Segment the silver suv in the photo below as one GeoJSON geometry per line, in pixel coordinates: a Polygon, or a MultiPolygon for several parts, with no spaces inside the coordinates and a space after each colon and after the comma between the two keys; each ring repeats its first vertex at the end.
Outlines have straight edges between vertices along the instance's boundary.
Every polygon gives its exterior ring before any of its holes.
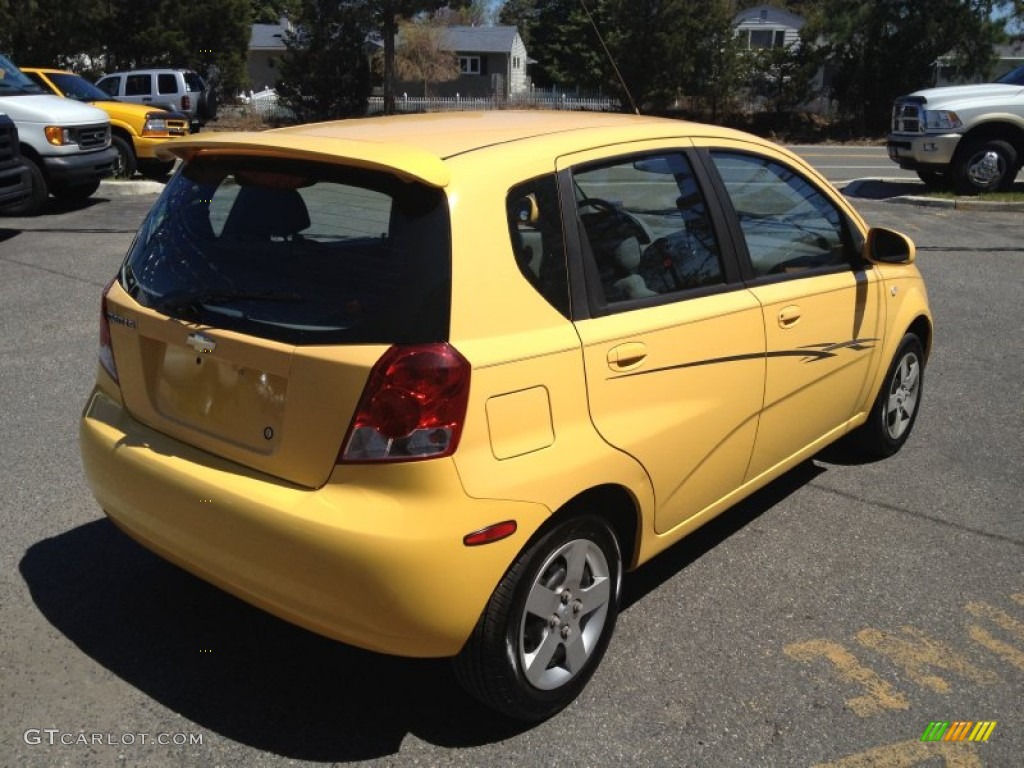
{"type": "Polygon", "coordinates": [[[214,91],[208,87],[201,76],[192,70],[161,68],[157,69],[142,69],[108,74],[98,80],[96,85],[114,99],[157,107],[186,114],[189,118],[193,132],[198,131],[200,126],[216,118],[217,100],[214,91]]]}

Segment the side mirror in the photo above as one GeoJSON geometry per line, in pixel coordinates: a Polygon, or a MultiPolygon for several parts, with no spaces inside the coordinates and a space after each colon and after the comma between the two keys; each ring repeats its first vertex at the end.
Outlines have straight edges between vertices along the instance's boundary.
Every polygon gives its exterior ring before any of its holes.
{"type": "Polygon", "coordinates": [[[883,228],[871,228],[868,233],[864,248],[866,259],[873,263],[888,264],[913,264],[916,254],[916,248],[912,240],[899,232],[883,228]]]}

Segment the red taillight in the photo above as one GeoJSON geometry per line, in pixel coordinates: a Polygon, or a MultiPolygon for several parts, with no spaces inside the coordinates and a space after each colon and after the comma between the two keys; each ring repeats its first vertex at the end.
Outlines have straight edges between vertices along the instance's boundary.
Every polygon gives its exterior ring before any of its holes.
{"type": "Polygon", "coordinates": [[[181,109],[186,112],[190,110],[191,106],[191,101],[190,96],[184,95],[181,99],[181,109]]]}
{"type": "Polygon", "coordinates": [[[339,458],[343,462],[404,461],[452,455],[458,445],[467,409],[471,367],[458,351],[447,343],[391,347],[372,368],[339,458]]]}
{"type": "Polygon", "coordinates": [[[117,278],[108,283],[102,292],[101,301],[100,334],[99,361],[104,370],[116,381],[118,381],[116,365],[113,353],[108,314],[107,295],[117,278]]]}

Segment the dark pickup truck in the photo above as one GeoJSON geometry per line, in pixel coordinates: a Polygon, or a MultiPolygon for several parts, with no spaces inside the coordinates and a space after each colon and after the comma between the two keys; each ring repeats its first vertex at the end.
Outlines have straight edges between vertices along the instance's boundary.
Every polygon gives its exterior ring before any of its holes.
{"type": "Polygon", "coordinates": [[[17,128],[13,122],[4,114],[0,114],[0,208],[19,202],[27,197],[31,189],[29,172],[22,162],[20,153],[17,128]]]}

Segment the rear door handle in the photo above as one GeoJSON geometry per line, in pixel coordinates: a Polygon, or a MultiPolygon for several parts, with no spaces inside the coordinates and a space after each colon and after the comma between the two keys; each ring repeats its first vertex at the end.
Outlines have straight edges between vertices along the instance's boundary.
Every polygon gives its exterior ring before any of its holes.
{"type": "Polygon", "coordinates": [[[640,342],[628,342],[614,347],[609,350],[607,356],[607,360],[609,367],[616,371],[627,370],[638,366],[647,358],[647,353],[646,346],[640,342]]]}
{"type": "Polygon", "coordinates": [[[796,305],[790,305],[779,311],[778,320],[780,328],[788,328],[794,326],[800,319],[802,315],[800,307],[796,305]]]}

